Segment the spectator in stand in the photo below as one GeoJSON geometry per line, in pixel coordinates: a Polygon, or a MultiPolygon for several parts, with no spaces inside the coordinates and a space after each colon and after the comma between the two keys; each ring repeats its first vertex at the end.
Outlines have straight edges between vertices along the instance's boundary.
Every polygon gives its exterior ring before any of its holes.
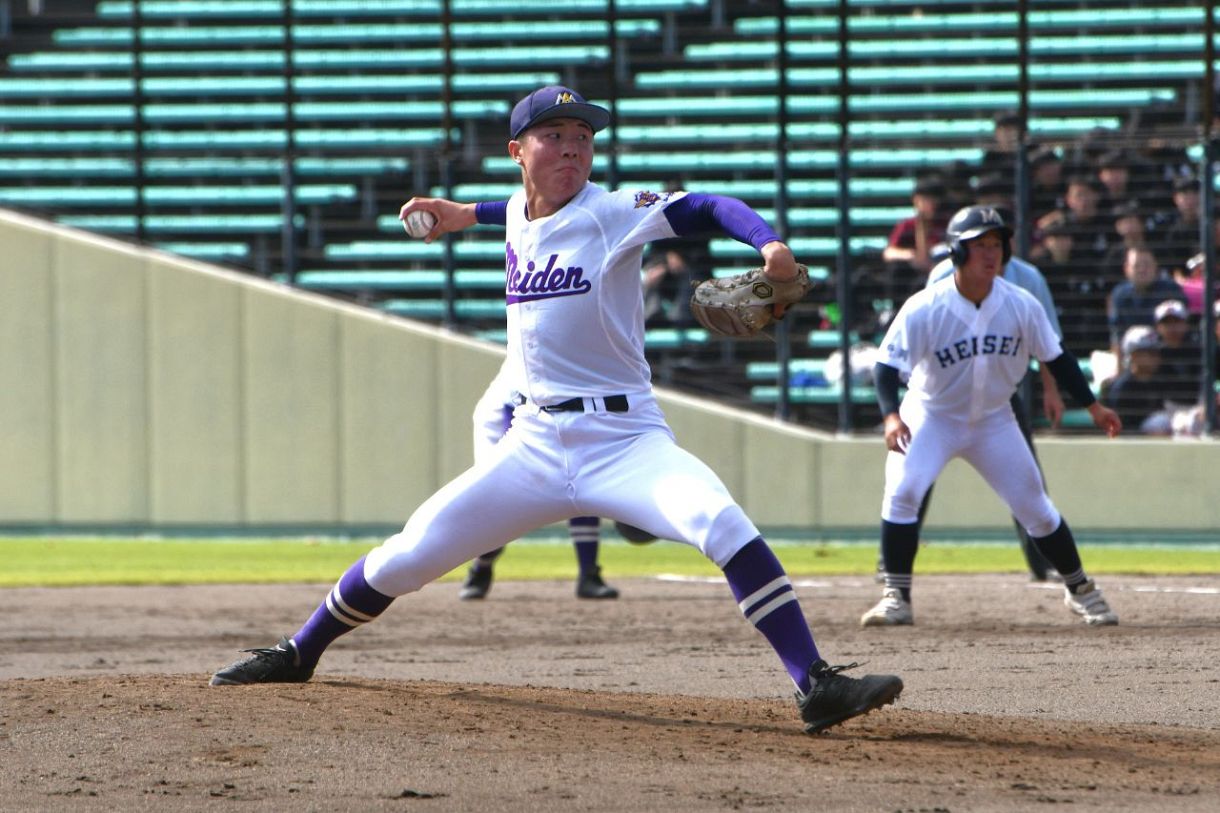
{"type": "MultiPolygon", "coordinates": [[[[1200,252],[1191,257],[1186,263],[1183,271],[1174,271],[1174,278],[1186,295],[1188,312],[1195,317],[1201,317],[1205,300],[1204,293],[1204,254],[1200,252]]],[[[1220,279],[1214,280],[1213,300],[1220,296],[1220,279]]],[[[1213,226],[1218,238],[1220,238],[1220,219],[1216,219],[1213,226]]],[[[1220,248],[1220,239],[1215,243],[1220,248]]]]}
{"type": "Polygon", "coordinates": [[[688,327],[695,323],[689,304],[695,287],[701,282],[711,277],[711,265],[709,245],[707,238],[685,237],[655,241],[650,245],[648,258],[643,265],[643,290],[646,327],[688,327]]]}
{"type": "Polygon", "coordinates": [[[1179,301],[1170,299],[1162,302],[1155,308],[1155,327],[1160,344],[1161,367],[1166,384],[1163,396],[1178,407],[1185,407],[1199,404],[1203,391],[1202,386],[1203,370],[1201,345],[1191,330],[1186,307],[1179,301]]]}
{"type": "MultiPolygon", "coordinates": [[[[645,328],[694,326],[694,319],[690,309],[690,299],[697,285],[712,276],[712,263],[708,236],[696,234],[654,241],[649,246],[642,268],[645,328]]],[[[666,193],[681,192],[684,186],[682,179],[674,178],[666,183],[666,193]]]]}
{"type": "Polygon", "coordinates": [[[1146,209],[1153,212],[1173,209],[1172,193],[1178,180],[1194,177],[1195,164],[1181,145],[1169,142],[1152,132],[1137,133],[1137,141],[1142,144],[1140,159],[1134,178],[1136,188],[1140,190],[1139,198],[1146,209]]]}
{"type": "Polygon", "coordinates": [[[984,151],[979,168],[980,178],[985,175],[996,175],[1005,187],[1005,193],[1010,199],[1015,188],[1014,180],[1016,172],[1015,161],[1020,142],[1022,120],[1016,111],[1007,111],[997,115],[993,120],[993,143],[984,151]]]}
{"type": "Polygon", "coordinates": [[[1154,218],[1149,240],[1164,264],[1171,269],[1183,270],[1188,259],[1198,252],[1200,228],[1200,193],[1198,179],[1191,177],[1180,177],[1173,183],[1173,209],[1159,213],[1154,218]]]}
{"type": "Polygon", "coordinates": [[[1127,252],[1130,248],[1144,248],[1148,246],[1145,217],[1137,201],[1130,200],[1111,208],[1111,214],[1113,221],[1113,231],[1117,241],[1110,245],[1102,261],[1102,268],[1105,274],[1112,279],[1111,286],[1122,279],[1122,270],[1127,252]]]}
{"type": "Polygon", "coordinates": [[[1109,246],[1118,239],[1113,235],[1110,218],[1101,211],[1099,204],[1102,193],[1099,183],[1089,175],[1077,174],[1069,178],[1066,184],[1062,207],[1039,218],[1038,225],[1041,230],[1057,222],[1064,222],[1072,232],[1076,262],[1100,265],[1109,246]]]}
{"type": "Polygon", "coordinates": [[[1127,253],[1124,265],[1125,281],[1116,285],[1111,294],[1108,315],[1111,334],[1111,350],[1120,358],[1121,343],[1129,328],[1139,325],[1151,327],[1155,322],[1155,307],[1169,298],[1186,304],[1185,294],[1177,283],[1166,277],[1160,276],[1155,255],[1148,248],[1130,248],[1127,253]]]}
{"type": "Polygon", "coordinates": [[[1043,241],[1031,251],[1031,260],[1042,270],[1056,305],[1062,330],[1063,347],[1078,358],[1088,359],[1093,351],[1108,347],[1107,294],[1114,285],[1098,274],[1095,265],[1081,261],[1074,249],[1073,232],[1067,222],[1055,222],[1043,230],[1043,241]]]}
{"type": "Polygon", "coordinates": [[[1014,188],[1002,173],[988,173],[978,177],[973,200],[976,201],[976,205],[986,205],[1012,212],[1014,201],[1014,188]]]}
{"type": "Polygon", "coordinates": [[[945,190],[939,179],[925,178],[917,181],[912,194],[913,215],[898,222],[891,231],[887,245],[882,254],[888,273],[896,281],[895,290],[908,294],[924,286],[928,274],[935,262],[931,256],[932,248],[943,242],[947,221],[943,205],[945,190]],[[905,287],[901,282],[910,282],[905,287]]]}
{"type": "MultiPolygon", "coordinates": [[[[1214,361],[1214,371],[1216,376],[1216,380],[1220,382],[1220,300],[1216,300],[1213,305],[1214,329],[1216,340],[1214,350],[1215,350],[1214,361]]],[[[1217,403],[1220,404],[1220,392],[1217,395],[1217,403]]]]}
{"type": "Polygon", "coordinates": [[[1132,183],[1131,160],[1127,153],[1122,150],[1114,149],[1103,153],[1097,163],[1097,178],[1102,187],[1102,197],[1099,207],[1103,213],[1113,214],[1116,209],[1128,205],[1136,196],[1132,183]]]}
{"type": "Polygon", "coordinates": [[[1135,325],[1122,336],[1123,370],[1110,384],[1105,400],[1108,406],[1117,412],[1124,426],[1148,434],[1166,435],[1171,432],[1170,417],[1165,408],[1163,392],[1165,384],[1161,371],[1159,339],[1154,329],[1146,325],[1135,325]]]}
{"type": "MultiPolygon", "coordinates": [[[[975,195],[973,180],[976,174],[976,167],[971,163],[961,160],[955,160],[937,171],[932,178],[940,181],[944,189],[944,197],[941,203],[941,211],[947,213],[954,212],[974,199],[975,195]]],[[[1010,182],[1010,195],[1012,186],[1010,182]]]]}
{"type": "Polygon", "coordinates": [[[1077,267],[1080,257],[1075,248],[1074,229],[1063,218],[1049,224],[1041,230],[1042,240],[1031,249],[1030,261],[1037,265],[1050,278],[1051,274],[1064,277],[1077,267]]]}
{"type": "Polygon", "coordinates": [[[1064,192],[1062,180],[1062,160],[1053,148],[1044,147],[1035,149],[1031,152],[1030,161],[1031,190],[1030,195],[1030,211],[1033,220],[1037,221],[1043,216],[1061,207],[1064,192]]]}

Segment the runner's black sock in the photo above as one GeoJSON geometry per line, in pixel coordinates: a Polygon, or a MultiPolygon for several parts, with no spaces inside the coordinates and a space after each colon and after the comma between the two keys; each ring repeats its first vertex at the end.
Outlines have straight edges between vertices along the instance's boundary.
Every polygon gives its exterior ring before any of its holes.
{"type": "Polygon", "coordinates": [[[920,523],[895,523],[882,520],[881,529],[881,548],[886,588],[898,589],[905,601],[911,602],[911,592],[913,565],[918,548],[920,523]]]}

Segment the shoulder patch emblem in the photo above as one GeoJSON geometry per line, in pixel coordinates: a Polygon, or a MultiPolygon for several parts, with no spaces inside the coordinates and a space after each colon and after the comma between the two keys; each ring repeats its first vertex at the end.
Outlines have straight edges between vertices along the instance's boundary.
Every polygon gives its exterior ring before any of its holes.
{"type": "Polygon", "coordinates": [[[634,208],[642,208],[649,207],[662,200],[668,197],[668,195],[662,196],[650,191],[640,191],[635,194],[635,204],[634,208]]]}

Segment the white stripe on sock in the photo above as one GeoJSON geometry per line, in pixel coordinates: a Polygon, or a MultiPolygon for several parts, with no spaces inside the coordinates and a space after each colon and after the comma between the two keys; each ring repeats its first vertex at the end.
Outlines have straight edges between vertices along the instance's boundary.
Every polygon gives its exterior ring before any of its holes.
{"type": "Polygon", "coordinates": [[[785,586],[791,587],[789,579],[786,575],[781,575],[752,593],[739,603],[740,610],[744,616],[754,603],[760,600],[767,595],[774,592],[778,589],[785,586]]]}
{"type": "Polygon", "coordinates": [[[797,598],[793,590],[790,589],[763,605],[754,612],[746,617],[749,622],[755,626],[768,615],[776,609],[789,602],[796,601],[797,598]]]}
{"type": "Polygon", "coordinates": [[[337,586],[327,595],[327,606],[332,615],[350,626],[355,627],[373,620],[375,617],[353,609],[344,601],[337,586]]]}

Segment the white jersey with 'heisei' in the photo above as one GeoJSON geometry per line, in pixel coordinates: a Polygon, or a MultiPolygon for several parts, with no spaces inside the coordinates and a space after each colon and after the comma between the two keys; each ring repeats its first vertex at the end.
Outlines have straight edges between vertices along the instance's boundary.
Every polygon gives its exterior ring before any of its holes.
{"type": "Polygon", "coordinates": [[[644,333],[640,269],[643,246],[651,241],[676,236],[663,210],[686,193],[659,194],[624,190],[612,193],[590,183],[560,210],[549,217],[526,219],[525,191],[514,194],[508,203],[506,222],[506,289],[508,340],[507,379],[515,390],[537,404],[546,405],[577,396],[587,397],[646,392],[650,389],[650,370],[644,356],[644,333]]]}
{"type": "Polygon", "coordinates": [[[882,343],[880,361],[910,376],[903,408],[918,406],[925,414],[951,416],[974,422],[1008,405],[1011,396],[1027,370],[1031,356],[1044,363],[1061,355],[1060,341],[1039,302],[1027,292],[999,277],[979,307],[960,294],[952,275],[911,296],[897,314],[882,343]]]}

